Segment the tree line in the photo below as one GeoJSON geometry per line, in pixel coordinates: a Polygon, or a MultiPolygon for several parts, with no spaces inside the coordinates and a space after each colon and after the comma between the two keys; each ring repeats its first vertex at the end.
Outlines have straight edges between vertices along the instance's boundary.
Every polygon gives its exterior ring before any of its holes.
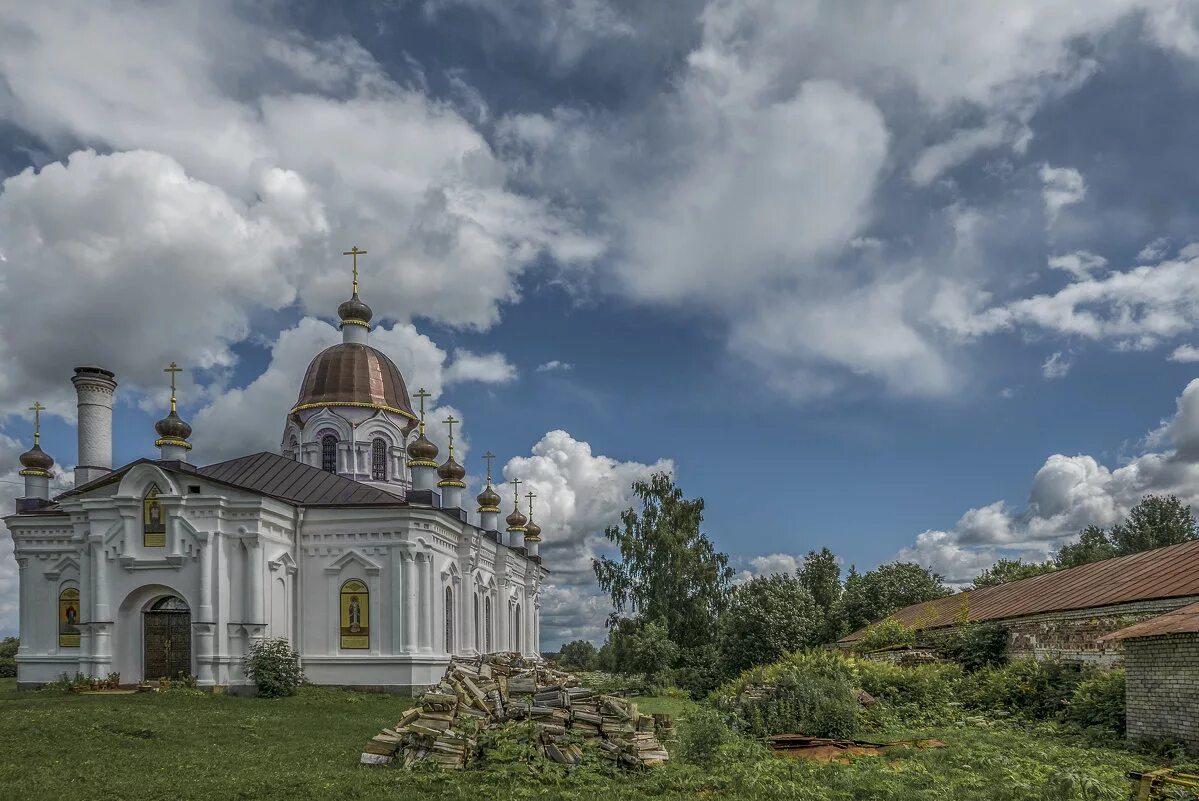
{"type": "MultiPolygon", "coordinates": [[[[810,551],[795,574],[774,574],[737,582],[727,555],[717,550],[702,530],[704,499],[687,499],[668,474],[659,473],[632,485],[639,507],[624,510],[619,523],[604,530],[614,554],[594,559],[593,568],[600,587],[610,595],[613,611],[607,620],[608,638],[601,648],[582,639],[564,645],[558,660],[568,669],[597,669],[644,676],[652,683],[673,684],[700,696],[747,668],[775,661],[795,649],[825,646],[902,608],[952,593],[940,574],[914,563],[898,561],[861,573],[851,565],[843,577],[838,557],[828,547],[810,551]]],[[[1124,521],[1107,531],[1088,526],[1076,544],[1064,546],[1045,564],[1002,559],[975,579],[975,587],[988,586],[1105,558],[1197,538],[1191,511],[1172,496],[1147,496],[1124,521]]]]}

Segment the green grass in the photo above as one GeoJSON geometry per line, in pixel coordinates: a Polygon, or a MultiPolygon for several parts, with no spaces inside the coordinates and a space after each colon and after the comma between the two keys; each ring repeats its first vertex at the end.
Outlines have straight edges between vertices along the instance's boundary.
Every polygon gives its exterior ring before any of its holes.
{"type": "MultiPolygon", "coordinates": [[[[1051,799],[1125,799],[1129,786],[1123,774],[1154,763],[1126,750],[1090,747],[1047,726],[1034,729],[959,725],[886,735],[915,734],[940,737],[949,748],[911,752],[889,759],[860,759],[849,765],[817,765],[769,757],[753,743],[742,743],[713,766],[693,766],[678,758],[659,770],[620,774],[598,758],[573,773],[545,764],[510,763],[454,774],[358,766],[358,756],[365,741],[383,726],[392,725],[411,700],[387,696],[309,688],[292,699],[266,700],[172,693],[109,697],[16,691],[13,680],[0,681],[0,799],[86,798],[91,799],[466,799],[546,799],[739,798],[917,801],[1051,799]]],[[[638,698],[642,712],[669,712],[684,722],[691,702],[676,698],[638,698]]]]}

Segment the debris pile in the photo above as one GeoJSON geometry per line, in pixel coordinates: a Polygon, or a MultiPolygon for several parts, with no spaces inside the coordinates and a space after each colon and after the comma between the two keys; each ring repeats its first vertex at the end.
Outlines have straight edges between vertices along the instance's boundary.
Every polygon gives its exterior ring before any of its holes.
{"type": "Polygon", "coordinates": [[[433,761],[452,769],[462,769],[478,754],[477,732],[511,721],[530,721],[533,725],[533,744],[539,753],[558,764],[577,765],[584,757],[579,742],[595,741],[604,757],[628,766],[660,764],[669,758],[658,737],[672,738],[674,725],[669,716],[640,715],[635,703],[617,696],[601,694],[580,685],[575,676],[523,658],[520,654],[500,652],[470,659],[453,658],[440,683],[423,692],[419,705],[407,711],[393,729],[384,729],[367,743],[361,757],[362,764],[387,764],[398,759],[406,768],[423,761],[433,761]]]}

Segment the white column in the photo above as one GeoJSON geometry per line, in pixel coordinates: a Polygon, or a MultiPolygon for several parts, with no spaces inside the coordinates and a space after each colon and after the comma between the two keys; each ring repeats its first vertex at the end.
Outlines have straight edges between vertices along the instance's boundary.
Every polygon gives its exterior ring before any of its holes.
{"type": "Polygon", "coordinates": [[[20,640],[17,654],[23,655],[30,652],[32,639],[32,626],[31,621],[32,601],[27,558],[17,558],[19,579],[18,590],[18,633],[20,640]]]}
{"type": "Polygon", "coordinates": [[[247,608],[243,615],[243,621],[247,623],[261,623],[265,622],[263,606],[263,553],[264,547],[259,538],[251,540],[242,540],[247,551],[246,560],[248,578],[247,585],[247,608]]]}
{"type": "MultiPolygon", "coordinates": [[[[92,594],[92,574],[91,555],[88,544],[85,539],[77,553],[80,569],[80,621],[86,624],[95,618],[92,594]]],[[[79,653],[81,657],[87,657],[91,651],[91,643],[90,628],[85,625],[80,627],[81,637],[79,653]]]]}
{"type": "Polygon", "coordinates": [[[199,546],[200,588],[199,598],[198,621],[203,622],[213,622],[212,600],[213,592],[213,548],[216,534],[209,533],[204,541],[199,546]]]}
{"type": "Polygon", "coordinates": [[[110,672],[112,663],[111,640],[116,621],[110,606],[110,588],[108,576],[108,565],[102,535],[94,535],[91,540],[93,558],[94,610],[93,621],[97,621],[92,627],[92,644],[90,661],[91,670],[96,676],[110,672]]]}
{"type": "Polygon", "coordinates": [[[419,650],[423,652],[428,652],[432,650],[432,640],[430,628],[431,615],[430,610],[432,599],[429,592],[428,576],[431,572],[430,554],[419,552],[416,556],[416,565],[417,575],[416,579],[417,591],[418,635],[417,639],[419,650]]]}
{"type": "Polygon", "coordinates": [[[400,549],[394,545],[389,549],[387,570],[388,578],[387,618],[389,623],[388,629],[389,633],[388,653],[397,654],[401,652],[401,641],[403,607],[402,600],[402,585],[400,580],[401,564],[400,549]]]}
{"type": "Polygon", "coordinates": [[[416,588],[414,554],[409,551],[401,554],[402,565],[404,602],[403,612],[404,616],[404,630],[403,639],[405,652],[412,653],[417,649],[417,613],[418,595],[416,588]]]}

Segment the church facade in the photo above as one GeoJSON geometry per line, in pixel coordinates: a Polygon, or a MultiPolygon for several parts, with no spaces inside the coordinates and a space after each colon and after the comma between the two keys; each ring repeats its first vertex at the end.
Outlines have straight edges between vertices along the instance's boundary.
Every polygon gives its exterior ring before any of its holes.
{"type": "Polygon", "coordinates": [[[356,271],[353,297],[339,307],[343,342],[315,355],[284,423],[280,451],[257,453],[202,467],[188,462],[190,427],[176,412],[173,363],[171,412],[155,426],[159,456],[112,468],[112,402],[118,385],[112,372],[94,366],[75,368],[80,448],[73,489],[50,497],[54,461],[41,449],[35,421],[35,446],[20,457],[26,492],[5,522],[13,537],[19,572],[18,686],[37,687],[64,674],[119,675],[122,684],[188,674],[201,686],[234,688],[248,684],[242,663],[253,640],[284,637],[300,652],[304,671],[313,683],[403,691],[436,681],[451,655],[508,650],[539,653],[540,593],[546,571],[537,552],[541,530],[532,520],[533,496],[520,497],[516,481],[502,504],[511,508],[500,531],[501,497],[491,482],[489,453],[486,485],[477,498],[477,525],[464,510],[465,470],[454,458],[452,432],[445,459],[424,433],[424,391],[414,412],[403,377],[388,357],[368,344],[371,310],[358,297],[356,271]]]}

